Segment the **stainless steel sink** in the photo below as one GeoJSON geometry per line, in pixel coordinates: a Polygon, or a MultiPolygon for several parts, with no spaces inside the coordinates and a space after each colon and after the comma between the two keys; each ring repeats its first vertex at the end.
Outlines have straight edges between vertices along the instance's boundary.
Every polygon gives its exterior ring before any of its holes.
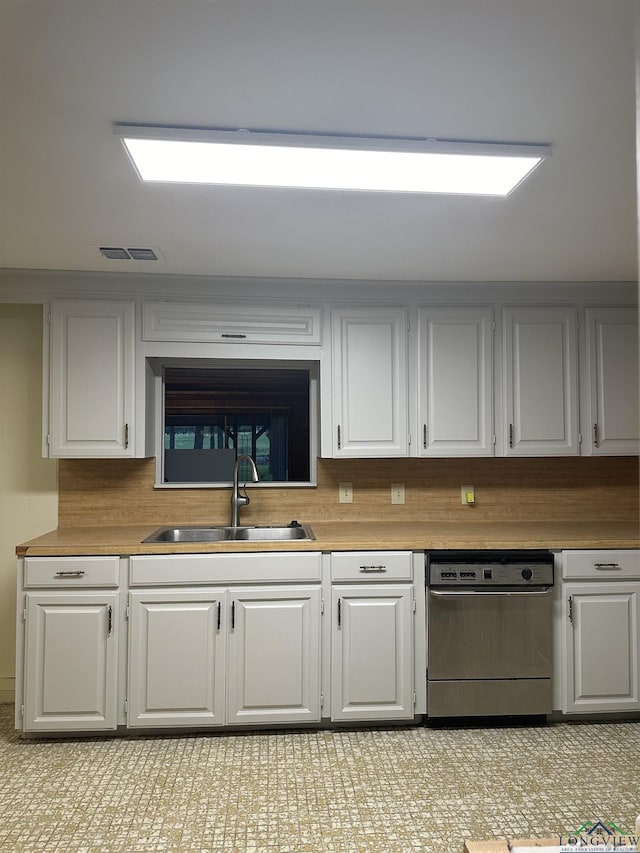
{"type": "Polygon", "coordinates": [[[220,542],[249,541],[299,541],[316,539],[308,525],[279,526],[264,525],[254,526],[204,526],[161,527],[142,541],[146,543],[220,542]]]}
{"type": "Polygon", "coordinates": [[[233,529],[232,539],[239,541],[282,541],[313,540],[315,538],[310,529],[306,526],[293,527],[261,526],[247,526],[233,529]]]}

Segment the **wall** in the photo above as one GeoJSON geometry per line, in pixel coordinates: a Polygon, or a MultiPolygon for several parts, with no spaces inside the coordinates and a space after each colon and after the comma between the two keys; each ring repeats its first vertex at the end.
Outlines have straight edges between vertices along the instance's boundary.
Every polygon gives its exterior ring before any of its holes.
{"type": "MultiPolygon", "coordinates": [[[[464,521],[526,520],[533,521],[637,521],[639,512],[638,489],[638,460],[634,457],[553,458],[425,459],[318,460],[318,484],[316,488],[267,488],[250,490],[251,505],[242,510],[242,520],[248,523],[283,523],[295,518],[301,521],[403,520],[416,522],[433,520],[464,521]],[[398,506],[390,504],[390,483],[406,484],[406,505],[398,506]],[[353,482],[354,500],[351,505],[338,503],[338,482],[353,482]],[[462,506],[460,488],[463,483],[475,485],[476,505],[472,508],[462,506]]],[[[230,489],[154,489],[154,459],[144,460],[60,460],[59,526],[63,527],[132,524],[228,523],[230,489]]]]}
{"type": "Polygon", "coordinates": [[[57,527],[57,466],[55,460],[44,460],[41,455],[42,429],[41,397],[42,393],[42,309],[40,305],[0,305],[0,702],[12,702],[14,694],[15,648],[16,544],[57,527]]]}

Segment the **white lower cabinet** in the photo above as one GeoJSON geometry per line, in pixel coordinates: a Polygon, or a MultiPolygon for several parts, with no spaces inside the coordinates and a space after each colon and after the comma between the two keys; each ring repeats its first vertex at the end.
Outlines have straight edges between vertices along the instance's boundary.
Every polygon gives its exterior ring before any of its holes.
{"type": "Polygon", "coordinates": [[[567,639],[567,696],[566,713],[574,713],[640,710],[640,659],[638,625],[640,610],[640,582],[632,583],[606,583],[564,584],[567,639]]]}
{"type": "Polygon", "coordinates": [[[228,724],[320,721],[320,643],[321,591],[319,587],[301,587],[270,587],[229,590],[230,604],[230,617],[228,649],[228,691],[227,720],[228,724]]]}
{"type": "Polygon", "coordinates": [[[347,720],[407,719],[414,717],[413,664],[412,585],[408,584],[393,586],[382,584],[334,586],[332,592],[332,720],[347,720]]]}
{"type": "Polygon", "coordinates": [[[201,726],[320,721],[320,586],[274,586],[161,590],[135,590],[130,593],[130,634],[127,724],[131,727],[201,726]]]}
{"type": "Polygon", "coordinates": [[[192,725],[222,725],[225,721],[225,687],[226,635],[221,630],[222,606],[225,600],[225,591],[194,590],[131,591],[129,606],[129,649],[127,725],[133,727],[192,725]]]}
{"type": "Polygon", "coordinates": [[[563,553],[563,574],[561,618],[564,630],[559,639],[564,643],[564,696],[563,711],[568,714],[625,711],[640,711],[640,551],[572,551],[563,553]]]}
{"type": "Polygon", "coordinates": [[[25,733],[171,729],[319,723],[324,720],[364,722],[412,720],[426,711],[426,648],[423,553],[404,551],[327,552],[289,552],[77,557],[30,557],[18,560],[16,704],[16,728],[25,733]]]}
{"type": "Polygon", "coordinates": [[[62,592],[26,592],[25,597],[24,671],[22,728],[25,732],[113,730],[117,725],[118,641],[117,592],[66,590],[62,592]]]}
{"type": "Polygon", "coordinates": [[[416,601],[413,580],[413,556],[411,552],[390,551],[386,552],[340,552],[331,555],[331,720],[367,721],[412,719],[416,713],[416,678],[415,655],[423,646],[423,634],[416,630],[416,601]]]}

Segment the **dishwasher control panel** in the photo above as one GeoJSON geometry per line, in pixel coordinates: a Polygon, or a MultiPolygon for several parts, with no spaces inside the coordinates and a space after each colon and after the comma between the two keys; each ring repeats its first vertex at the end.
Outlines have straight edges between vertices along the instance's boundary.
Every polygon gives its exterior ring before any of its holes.
{"type": "Polygon", "coordinates": [[[498,586],[503,587],[542,586],[552,586],[554,581],[554,567],[553,554],[548,551],[501,551],[497,552],[457,551],[427,552],[428,580],[430,586],[462,586],[481,587],[498,586]]]}

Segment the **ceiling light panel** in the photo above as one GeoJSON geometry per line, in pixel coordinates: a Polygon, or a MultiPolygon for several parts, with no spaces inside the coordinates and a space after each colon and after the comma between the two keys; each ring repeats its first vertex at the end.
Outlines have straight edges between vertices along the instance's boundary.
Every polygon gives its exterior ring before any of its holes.
{"type": "Polygon", "coordinates": [[[313,136],[255,133],[247,131],[190,131],[179,129],[138,128],[116,125],[116,133],[120,136],[142,180],[148,181],[371,191],[402,193],[435,193],[506,196],[550,154],[550,146],[509,145],[500,143],[441,142],[433,140],[412,140],[313,136]]]}

